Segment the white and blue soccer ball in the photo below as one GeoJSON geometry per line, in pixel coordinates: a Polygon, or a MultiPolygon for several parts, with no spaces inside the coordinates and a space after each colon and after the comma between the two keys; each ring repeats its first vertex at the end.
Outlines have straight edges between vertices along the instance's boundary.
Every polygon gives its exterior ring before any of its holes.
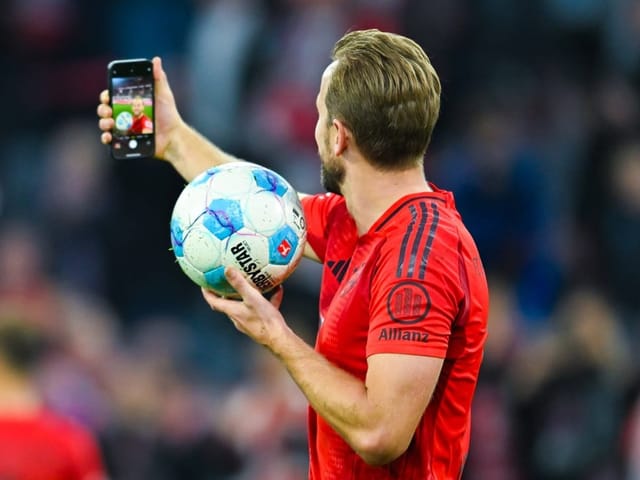
{"type": "Polygon", "coordinates": [[[131,127],[133,123],[133,117],[131,113],[127,111],[123,111],[116,116],[115,123],[116,129],[120,131],[128,131],[131,127]]]}
{"type": "Polygon", "coordinates": [[[224,270],[226,266],[232,266],[239,270],[262,292],[267,292],[280,284],[295,270],[302,256],[306,240],[306,225],[302,207],[296,191],[282,176],[268,169],[249,162],[238,161],[211,168],[199,175],[186,186],[177,200],[171,218],[171,242],[176,259],[184,273],[199,286],[209,289],[222,296],[233,297],[238,295],[225,279],[224,270]]]}

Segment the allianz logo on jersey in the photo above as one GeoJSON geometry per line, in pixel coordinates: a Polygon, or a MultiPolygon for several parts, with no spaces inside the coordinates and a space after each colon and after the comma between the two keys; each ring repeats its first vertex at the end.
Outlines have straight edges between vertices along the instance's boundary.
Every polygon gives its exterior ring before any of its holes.
{"type": "Polygon", "coordinates": [[[410,341],[414,342],[427,343],[429,334],[426,332],[415,330],[411,330],[395,327],[382,328],[378,337],[378,341],[410,341]]]}

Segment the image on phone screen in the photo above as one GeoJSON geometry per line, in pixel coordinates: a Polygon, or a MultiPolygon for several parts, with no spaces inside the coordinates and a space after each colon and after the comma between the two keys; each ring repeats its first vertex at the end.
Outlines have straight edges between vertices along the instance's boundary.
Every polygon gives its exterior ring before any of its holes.
{"type": "Polygon", "coordinates": [[[113,76],[111,80],[111,101],[115,125],[112,133],[113,137],[112,146],[114,156],[118,158],[141,157],[152,156],[154,148],[153,136],[154,130],[154,109],[153,80],[148,76],[131,76],[121,77],[113,76]]]}

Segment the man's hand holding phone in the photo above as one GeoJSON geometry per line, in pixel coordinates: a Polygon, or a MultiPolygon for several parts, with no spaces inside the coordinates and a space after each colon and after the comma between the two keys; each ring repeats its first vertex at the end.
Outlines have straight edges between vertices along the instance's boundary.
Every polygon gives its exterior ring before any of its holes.
{"type": "Polygon", "coordinates": [[[122,60],[109,63],[109,88],[100,93],[100,103],[97,110],[99,118],[99,127],[102,131],[101,142],[110,145],[113,158],[135,158],[155,156],[163,159],[170,141],[169,133],[183,124],[176,107],[174,97],[162,67],[160,58],[156,57],[152,61],[144,60],[122,60]]]}
{"type": "MultiPolygon", "coordinates": [[[[171,88],[159,57],[155,57],[151,62],[154,96],[154,119],[153,132],[155,148],[149,155],[169,162],[184,179],[189,181],[208,168],[224,163],[239,159],[221,150],[185,123],[179,114],[171,88]]],[[[111,145],[111,151],[115,151],[114,145],[116,129],[116,122],[109,89],[100,92],[100,102],[97,108],[101,133],[101,140],[103,144],[111,145]]]]}

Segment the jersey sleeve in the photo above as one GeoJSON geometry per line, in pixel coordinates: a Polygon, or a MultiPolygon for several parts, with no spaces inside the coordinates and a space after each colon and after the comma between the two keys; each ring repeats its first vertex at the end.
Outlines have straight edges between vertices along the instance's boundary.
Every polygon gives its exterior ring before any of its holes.
{"type": "Polygon", "coordinates": [[[310,195],[302,198],[302,204],[304,211],[307,228],[307,240],[313,250],[318,256],[321,262],[324,262],[331,214],[335,207],[344,202],[343,196],[327,193],[326,194],[310,195]]]}
{"type": "Polygon", "coordinates": [[[81,480],[103,480],[107,478],[102,460],[101,453],[98,445],[91,433],[78,425],[74,425],[69,429],[67,437],[68,444],[72,459],[76,479],[81,480]]]}
{"type": "Polygon", "coordinates": [[[441,358],[446,357],[453,326],[458,310],[458,306],[462,295],[458,285],[458,257],[455,246],[449,245],[437,238],[430,249],[422,256],[415,256],[409,250],[402,252],[402,242],[387,241],[381,251],[371,289],[370,323],[367,345],[367,356],[379,353],[396,353],[429,356],[441,358]]]}

